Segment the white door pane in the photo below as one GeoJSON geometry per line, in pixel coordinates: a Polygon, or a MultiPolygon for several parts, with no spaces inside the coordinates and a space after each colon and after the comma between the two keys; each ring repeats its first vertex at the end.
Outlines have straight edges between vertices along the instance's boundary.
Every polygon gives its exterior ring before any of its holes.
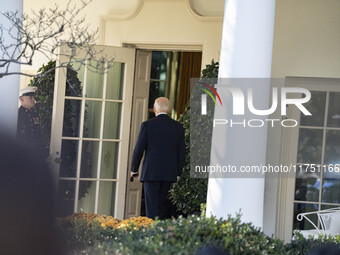
{"type": "Polygon", "coordinates": [[[121,103],[118,103],[106,102],[105,108],[104,127],[104,131],[103,138],[106,139],[120,139],[120,135],[121,117],[121,103]]]}
{"type": "Polygon", "coordinates": [[[80,181],[79,186],[78,202],[77,211],[79,212],[84,211],[82,212],[94,213],[95,211],[95,204],[96,186],[96,182],[94,181],[80,181]]]}
{"type": "Polygon", "coordinates": [[[116,184],[115,182],[106,182],[102,181],[101,180],[99,189],[98,208],[98,214],[113,215],[114,215],[115,207],[116,184]]]}
{"type": "Polygon", "coordinates": [[[103,142],[102,149],[102,156],[101,163],[100,178],[103,179],[116,179],[117,177],[117,165],[118,161],[119,143],[113,142],[103,142]]]}
{"type": "Polygon", "coordinates": [[[115,63],[114,66],[109,69],[107,75],[107,84],[106,95],[106,99],[120,100],[123,99],[123,93],[124,75],[125,67],[124,63],[115,63]]]}
{"type": "Polygon", "coordinates": [[[86,110],[84,122],[84,126],[83,137],[90,138],[99,138],[100,136],[101,113],[102,109],[102,104],[104,104],[100,101],[92,101],[86,100],[85,102],[86,106],[86,110]]]}
{"type": "Polygon", "coordinates": [[[91,98],[97,98],[102,99],[103,97],[104,77],[103,68],[101,64],[97,64],[99,62],[93,61],[89,61],[91,62],[87,63],[93,66],[97,66],[98,65],[99,69],[97,69],[89,68],[87,72],[86,83],[86,97],[91,98]]]}
{"type": "Polygon", "coordinates": [[[99,151],[99,142],[91,141],[83,141],[82,144],[82,156],[80,173],[80,177],[83,178],[96,178],[97,176],[98,153],[99,151]]]}

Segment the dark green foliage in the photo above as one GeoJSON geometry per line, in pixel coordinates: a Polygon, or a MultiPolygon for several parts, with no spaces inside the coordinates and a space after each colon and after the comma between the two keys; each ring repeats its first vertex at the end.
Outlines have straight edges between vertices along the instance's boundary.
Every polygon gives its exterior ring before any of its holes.
{"type": "MultiPolygon", "coordinates": [[[[215,106],[212,100],[207,101],[207,116],[202,116],[200,111],[201,107],[200,105],[201,101],[200,98],[202,91],[193,88],[191,93],[190,102],[181,116],[179,120],[183,125],[185,129],[186,155],[186,159],[185,164],[181,178],[178,183],[173,185],[170,191],[170,198],[172,202],[177,208],[181,212],[186,215],[200,211],[200,207],[202,203],[206,203],[207,189],[207,184],[208,180],[206,175],[193,176],[190,172],[190,161],[196,165],[210,165],[210,156],[214,108],[215,106]]],[[[212,86],[215,84],[218,73],[219,63],[212,60],[211,64],[206,66],[206,67],[202,72],[202,81],[212,86]]]]}
{"type": "MultiPolygon", "coordinates": [[[[54,91],[55,73],[55,61],[51,61],[44,65],[38,70],[38,75],[31,80],[29,86],[37,86],[36,95],[36,100],[35,111],[39,114],[40,118],[40,123],[42,130],[44,143],[48,149],[50,145],[51,127],[54,91]]],[[[70,134],[75,130],[74,126],[79,126],[79,116],[76,116],[76,114],[79,110],[80,104],[76,106],[71,105],[71,100],[67,100],[65,104],[65,114],[64,118],[65,120],[63,133],[70,134]]],[[[77,96],[81,95],[82,88],[81,87],[81,83],[77,75],[77,73],[70,65],[67,70],[67,78],[66,95],[71,96],[77,96]]]]}
{"type": "Polygon", "coordinates": [[[190,216],[186,218],[170,219],[163,221],[157,221],[147,228],[143,227],[136,229],[132,227],[125,229],[114,229],[108,228],[104,229],[97,223],[93,223],[90,229],[85,221],[79,221],[75,223],[73,228],[64,229],[65,236],[74,235],[69,241],[74,254],[89,254],[93,255],[102,254],[132,254],[136,255],[149,254],[194,254],[200,249],[207,246],[214,246],[232,255],[245,255],[249,254],[254,255],[260,254],[267,255],[271,254],[284,255],[302,255],[307,253],[311,248],[323,243],[329,243],[340,245],[340,236],[334,237],[319,238],[318,240],[307,240],[301,237],[297,240],[285,245],[281,240],[268,237],[259,229],[248,223],[242,223],[239,215],[235,218],[228,217],[227,220],[194,216],[190,216]]]}
{"type": "Polygon", "coordinates": [[[339,235],[335,236],[319,236],[319,238],[315,239],[308,239],[304,238],[301,234],[297,233],[296,235],[297,237],[296,239],[291,241],[290,243],[286,244],[286,254],[289,255],[301,255],[305,254],[312,248],[314,248],[318,246],[334,244],[340,247],[340,237],[339,235]]]}
{"type": "Polygon", "coordinates": [[[202,74],[201,78],[218,78],[219,64],[219,62],[215,62],[213,59],[210,65],[206,65],[206,68],[202,70],[202,74]]]}
{"type": "MultiPolygon", "coordinates": [[[[39,114],[40,118],[40,124],[42,131],[44,144],[49,150],[50,138],[51,123],[52,115],[53,98],[54,84],[54,80],[55,76],[54,71],[49,73],[45,76],[41,78],[35,77],[31,80],[29,86],[37,86],[36,96],[36,100],[35,111],[39,114]]],[[[50,61],[47,65],[43,65],[38,71],[39,74],[45,74],[46,72],[55,68],[55,62],[50,61]]]]}

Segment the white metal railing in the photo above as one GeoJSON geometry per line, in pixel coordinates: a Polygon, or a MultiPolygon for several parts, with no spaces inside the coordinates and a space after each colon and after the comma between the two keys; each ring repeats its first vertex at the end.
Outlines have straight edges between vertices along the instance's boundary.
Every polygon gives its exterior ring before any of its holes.
{"type": "Polygon", "coordinates": [[[313,230],[294,230],[293,233],[294,233],[293,240],[296,238],[296,233],[298,232],[302,234],[303,236],[307,238],[312,237],[318,237],[320,234],[325,235],[335,235],[340,233],[340,207],[338,207],[334,208],[311,212],[301,213],[297,215],[297,219],[298,221],[302,221],[304,219],[308,221],[314,228],[313,230]],[[309,218],[311,215],[315,215],[316,213],[318,220],[320,224],[320,228],[309,218]]]}

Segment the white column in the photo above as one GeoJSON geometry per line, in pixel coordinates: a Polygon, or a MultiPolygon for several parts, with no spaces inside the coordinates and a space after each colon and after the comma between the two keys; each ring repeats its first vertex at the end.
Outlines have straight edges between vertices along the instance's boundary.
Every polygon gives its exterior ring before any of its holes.
{"type": "MultiPolygon", "coordinates": [[[[221,78],[270,78],[271,70],[272,51],[275,10],[275,0],[226,0],[224,17],[219,76],[221,78]]],[[[235,215],[241,208],[242,222],[251,222],[259,227],[263,227],[264,185],[264,178],[217,178],[209,177],[207,204],[207,215],[213,215],[226,218],[228,214],[235,215]]],[[[231,128],[225,127],[223,134],[214,127],[211,157],[211,165],[226,165],[230,164],[238,166],[245,165],[256,165],[265,164],[266,158],[267,128],[244,129],[240,128],[231,128]]],[[[215,106],[215,118],[233,119],[231,110],[232,106],[231,99],[222,94],[223,107],[215,106]]],[[[256,102],[263,102],[264,106],[269,105],[270,87],[247,84],[248,88],[256,88],[256,102]]],[[[248,120],[251,116],[246,112],[244,118],[248,120]]]]}
{"type": "MultiPolygon", "coordinates": [[[[16,132],[17,125],[18,103],[18,98],[20,83],[20,75],[12,75],[0,78],[0,132],[15,136],[16,132]]],[[[23,10],[23,0],[13,0],[9,1],[5,0],[0,0],[1,12],[12,11],[19,11],[21,14],[23,10]]],[[[8,28],[12,25],[0,14],[0,23],[3,27],[8,28]]],[[[4,33],[4,38],[6,46],[12,42],[15,43],[15,40],[10,37],[7,33],[4,33]]],[[[13,65],[10,69],[11,72],[20,72],[20,65],[13,65]]],[[[1,68],[1,73],[3,70],[1,68]]]]}

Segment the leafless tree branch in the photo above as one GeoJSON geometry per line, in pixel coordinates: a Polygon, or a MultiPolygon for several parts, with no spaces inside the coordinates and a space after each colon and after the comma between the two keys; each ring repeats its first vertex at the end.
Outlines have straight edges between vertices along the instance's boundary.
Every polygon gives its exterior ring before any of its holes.
{"type": "Polygon", "coordinates": [[[80,5],[73,4],[74,0],[69,0],[64,10],[57,5],[52,8],[43,8],[38,11],[33,11],[29,14],[20,15],[19,11],[11,12],[4,12],[0,13],[10,22],[10,27],[5,27],[0,24],[0,78],[9,75],[23,75],[33,77],[34,75],[22,72],[11,72],[9,68],[13,65],[25,65],[32,66],[34,57],[38,53],[43,54],[48,60],[56,60],[58,57],[58,49],[61,41],[65,42],[69,48],[69,52],[66,54],[68,60],[64,63],[60,63],[56,68],[64,67],[72,63],[80,63],[82,66],[88,60],[96,60],[94,61],[88,61],[89,68],[97,72],[104,72],[113,65],[113,57],[104,55],[102,50],[96,50],[93,44],[96,42],[98,31],[89,31],[89,24],[86,24],[85,16],[80,17],[81,13],[88,4],[93,0],[82,0],[80,5]],[[80,51],[85,52],[80,60],[78,55],[80,51]],[[10,37],[12,40],[5,40],[10,37]]]}

